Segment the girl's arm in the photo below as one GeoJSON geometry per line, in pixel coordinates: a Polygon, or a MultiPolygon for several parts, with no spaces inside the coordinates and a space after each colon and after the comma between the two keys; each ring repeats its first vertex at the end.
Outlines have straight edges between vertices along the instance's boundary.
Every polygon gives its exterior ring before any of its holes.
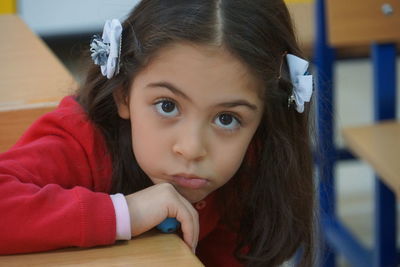
{"type": "Polygon", "coordinates": [[[0,155],[0,214],[0,254],[22,253],[47,250],[70,246],[78,246],[85,247],[97,245],[110,244],[115,241],[115,215],[113,205],[108,194],[111,180],[111,164],[106,152],[102,138],[87,121],[73,99],[65,99],[57,110],[44,116],[33,125],[13,148],[7,152],[0,155]]]}

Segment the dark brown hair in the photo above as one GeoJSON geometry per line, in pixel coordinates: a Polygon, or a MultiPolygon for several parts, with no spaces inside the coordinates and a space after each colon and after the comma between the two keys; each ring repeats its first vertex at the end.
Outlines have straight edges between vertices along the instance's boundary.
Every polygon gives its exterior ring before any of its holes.
{"type": "Polygon", "coordinates": [[[116,95],[127,96],[135,75],[144,68],[154,54],[167,45],[178,42],[189,42],[197,44],[223,47],[245,64],[264,84],[262,95],[265,108],[262,120],[249,147],[245,158],[237,173],[218,193],[225,222],[238,232],[236,256],[248,266],[276,266],[291,258],[297,250],[301,249],[300,266],[312,266],[313,256],[313,226],[314,192],[308,122],[308,105],[304,113],[297,113],[293,107],[288,108],[288,98],[292,90],[292,85],[288,76],[288,70],[283,57],[286,52],[301,56],[296,40],[288,10],[282,0],[142,0],[123,23],[120,73],[111,79],[102,76],[98,66],[92,66],[83,85],[77,92],[77,99],[87,112],[89,117],[100,129],[105,137],[113,163],[113,193],[118,192],[129,194],[151,185],[151,181],[139,167],[132,151],[130,122],[119,117],[117,112],[116,95]]]}

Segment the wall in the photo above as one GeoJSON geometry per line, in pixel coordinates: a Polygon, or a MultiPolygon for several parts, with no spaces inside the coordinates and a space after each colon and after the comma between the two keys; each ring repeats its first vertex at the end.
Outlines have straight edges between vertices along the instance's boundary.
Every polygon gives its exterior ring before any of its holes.
{"type": "Polygon", "coordinates": [[[98,32],[102,30],[105,20],[112,18],[124,19],[129,12],[140,0],[83,0],[85,1],[77,0],[19,0],[17,3],[17,11],[25,22],[39,35],[43,37],[49,37],[57,35],[84,34],[90,32],[98,32]]]}

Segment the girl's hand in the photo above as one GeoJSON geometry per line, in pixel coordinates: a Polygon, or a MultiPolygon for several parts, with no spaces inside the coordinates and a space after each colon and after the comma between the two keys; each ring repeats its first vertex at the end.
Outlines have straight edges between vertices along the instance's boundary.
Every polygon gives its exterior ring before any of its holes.
{"type": "Polygon", "coordinates": [[[131,221],[131,226],[132,236],[137,236],[151,229],[159,224],[168,217],[176,218],[181,224],[184,240],[194,252],[197,245],[199,232],[199,223],[198,214],[189,201],[179,194],[171,184],[167,183],[160,184],[157,184],[135,193],[125,196],[128,205],[131,221]]]}

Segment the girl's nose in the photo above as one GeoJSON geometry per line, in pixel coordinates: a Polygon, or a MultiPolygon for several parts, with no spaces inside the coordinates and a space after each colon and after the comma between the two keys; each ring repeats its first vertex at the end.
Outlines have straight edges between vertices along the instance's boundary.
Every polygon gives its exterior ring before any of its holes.
{"type": "Polygon", "coordinates": [[[200,160],[206,156],[207,152],[205,144],[206,143],[206,139],[203,129],[193,129],[193,128],[187,131],[183,131],[177,135],[176,140],[172,148],[173,152],[189,161],[196,161],[200,160]]]}

